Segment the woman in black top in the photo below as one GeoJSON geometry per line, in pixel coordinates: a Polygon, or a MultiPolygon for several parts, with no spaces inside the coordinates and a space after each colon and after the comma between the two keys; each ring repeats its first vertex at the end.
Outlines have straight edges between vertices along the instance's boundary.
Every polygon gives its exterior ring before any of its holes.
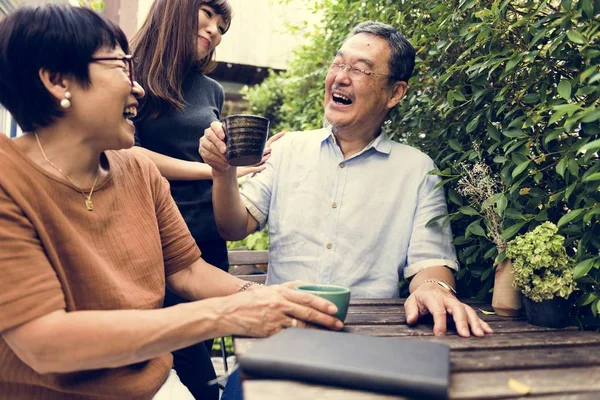
{"type": "MultiPolygon", "coordinates": [[[[215,81],[205,75],[214,68],[215,49],[230,26],[232,11],[228,0],[155,0],[146,20],[132,41],[136,78],[148,94],[141,103],[140,111],[136,119],[136,143],[141,151],[152,159],[164,177],[170,181],[171,193],[206,261],[226,271],[229,267],[226,243],[220,236],[217,229],[212,205],[212,178],[211,167],[204,163],[198,152],[199,140],[212,121],[219,120],[224,98],[223,88],[215,81]]],[[[175,367],[183,382],[196,395],[202,392],[205,399],[207,391],[211,391],[214,399],[219,394],[216,385],[206,388],[206,381],[216,378],[208,352],[213,343],[209,341],[205,350],[199,346],[192,346],[175,353],[175,367]]],[[[166,290],[165,307],[185,301],[166,290]]],[[[263,170],[262,166],[238,168],[239,176],[263,170]]]]}

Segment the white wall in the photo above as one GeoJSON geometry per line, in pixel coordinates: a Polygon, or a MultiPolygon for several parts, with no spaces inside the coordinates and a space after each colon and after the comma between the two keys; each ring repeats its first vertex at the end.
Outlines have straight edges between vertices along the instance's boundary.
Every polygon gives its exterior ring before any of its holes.
{"type": "Polygon", "coordinates": [[[283,69],[287,68],[293,49],[298,47],[306,40],[303,38],[304,30],[292,35],[286,28],[286,24],[297,26],[307,23],[308,28],[318,21],[318,17],[312,13],[305,5],[311,1],[303,0],[289,1],[287,5],[278,0],[230,0],[232,4],[234,15],[230,29],[224,37],[221,44],[217,50],[217,60],[221,61],[283,69]]]}
{"type": "MultiPolygon", "coordinates": [[[[234,14],[231,27],[224,37],[216,52],[218,61],[259,66],[280,69],[285,69],[292,54],[292,50],[304,42],[303,36],[314,23],[318,22],[318,16],[313,14],[305,5],[312,3],[312,0],[289,0],[286,5],[279,0],[230,0],[234,14]],[[306,25],[306,27],[295,34],[290,34],[286,28],[286,24],[299,25],[306,25]]],[[[153,0],[138,0],[138,27],[142,24],[153,0]]]]}

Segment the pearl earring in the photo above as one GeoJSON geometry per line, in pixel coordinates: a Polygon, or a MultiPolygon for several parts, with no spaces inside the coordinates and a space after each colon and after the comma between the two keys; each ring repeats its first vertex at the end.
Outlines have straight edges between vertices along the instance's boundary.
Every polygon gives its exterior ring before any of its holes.
{"type": "Polygon", "coordinates": [[[66,97],[60,101],[60,103],[61,107],[66,109],[70,107],[71,105],[70,99],[72,96],[70,92],[66,91],[64,95],[66,97]]]}

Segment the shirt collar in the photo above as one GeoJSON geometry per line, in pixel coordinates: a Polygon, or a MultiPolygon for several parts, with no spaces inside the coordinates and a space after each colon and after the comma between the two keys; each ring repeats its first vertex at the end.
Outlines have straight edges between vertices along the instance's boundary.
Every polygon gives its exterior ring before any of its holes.
{"type": "MultiPolygon", "coordinates": [[[[371,148],[373,148],[378,152],[385,154],[390,154],[392,147],[392,141],[388,138],[386,134],[382,132],[359,153],[363,153],[371,148]]],[[[325,141],[330,138],[333,143],[335,143],[335,138],[332,131],[331,127],[327,127],[322,130],[322,134],[320,138],[321,144],[325,141]]]]}

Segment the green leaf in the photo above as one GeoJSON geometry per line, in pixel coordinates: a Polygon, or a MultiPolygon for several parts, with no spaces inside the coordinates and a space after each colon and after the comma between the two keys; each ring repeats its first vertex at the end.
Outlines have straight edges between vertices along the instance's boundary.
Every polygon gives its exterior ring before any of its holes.
{"type": "Polygon", "coordinates": [[[550,125],[559,121],[563,118],[566,113],[562,112],[555,112],[551,117],[549,120],[548,124],[550,125]]]}
{"type": "Polygon", "coordinates": [[[597,163],[597,162],[583,174],[582,179],[584,179],[586,178],[590,175],[597,172],[600,172],[600,163],[597,163]]]}
{"type": "Polygon", "coordinates": [[[519,56],[514,56],[507,62],[504,73],[505,74],[509,72],[513,69],[514,69],[516,65],[520,62],[523,57],[523,55],[517,55],[519,56]]]}
{"type": "MultiPolygon", "coordinates": [[[[485,281],[493,271],[493,268],[489,267],[491,268],[486,269],[483,273],[480,278],[481,281],[485,281]]],[[[492,250],[494,250],[493,248],[492,250]]],[[[490,258],[489,256],[488,258],[490,258]]],[[[485,260],[485,257],[484,258],[485,260]]]]}
{"type": "Polygon", "coordinates": [[[464,237],[457,237],[453,240],[453,244],[456,246],[462,246],[469,243],[473,242],[476,239],[464,237]]]}
{"type": "MultiPolygon", "coordinates": [[[[599,73],[597,74],[596,74],[589,79],[588,84],[590,84],[590,85],[598,81],[600,81],[600,73],[599,73]]],[[[598,51],[598,55],[600,55],[600,51],[598,51]]]]}
{"type": "Polygon", "coordinates": [[[580,82],[582,82],[586,80],[590,75],[596,71],[597,71],[598,67],[597,66],[594,66],[587,68],[584,72],[580,74],[580,79],[579,77],[580,82]]]}
{"type": "Polygon", "coordinates": [[[529,196],[539,198],[546,196],[546,192],[540,188],[534,187],[532,188],[531,188],[529,192],[529,196]]]}
{"type": "Polygon", "coordinates": [[[528,161],[523,162],[516,167],[512,172],[512,175],[513,179],[515,178],[524,171],[526,170],[530,163],[530,160],[526,160],[528,161]]]}
{"type": "Polygon", "coordinates": [[[530,93],[526,95],[525,95],[522,100],[524,104],[531,104],[535,103],[539,101],[540,97],[538,93],[530,93]]]}
{"type": "Polygon", "coordinates": [[[567,202],[569,198],[572,193],[578,185],[578,182],[573,182],[567,189],[565,193],[565,199],[567,202]]]}
{"type": "Polygon", "coordinates": [[[488,135],[498,142],[501,142],[501,137],[499,133],[497,128],[493,125],[488,123],[487,128],[488,135]]]}
{"type": "Polygon", "coordinates": [[[497,265],[504,261],[506,258],[506,252],[505,250],[501,252],[496,256],[496,257],[494,261],[494,265],[497,265]]]}
{"type": "Polygon", "coordinates": [[[581,262],[576,265],[573,271],[573,277],[574,279],[578,279],[586,275],[591,269],[594,264],[595,260],[595,258],[591,258],[581,262]]]}
{"type": "Polygon", "coordinates": [[[597,139],[583,146],[579,149],[579,152],[584,153],[589,152],[587,151],[594,152],[600,149],[600,139],[597,139]]]}
{"type": "Polygon", "coordinates": [[[577,44],[583,44],[587,43],[585,38],[581,33],[576,30],[571,30],[567,32],[567,35],[570,41],[577,44]]]}
{"type": "Polygon", "coordinates": [[[574,220],[586,210],[583,209],[576,209],[578,210],[573,210],[562,216],[559,220],[557,224],[557,227],[561,228],[564,224],[565,225],[574,220]]]}
{"type": "Polygon", "coordinates": [[[576,160],[571,158],[568,160],[567,167],[567,168],[571,174],[575,177],[578,177],[579,167],[576,160]]]}
{"type": "Polygon", "coordinates": [[[425,227],[434,227],[439,225],[438,221],[441,219],[449,217],[448,216],[448,214],[441,214],[443,215],[439,215],[431,219],[426,223],[425,227]]]}
{"type": "Polygon", "coordinates": [[[447,103],[451,106],[449,107],[454,107],[454,98],[452,92],[453,91],[448,91],[446,97],[447,103]]]}
{"type": "Polygon", "coordinates": [[[502,216],[508,204],[508,200],[505,195],[501,193],[497,197],[496,201],[497,211],[498,216],[502,216]]]}
{"type": "Polygon", "coordinates": [[[536,215],[534,219],[539,222],[544,222],[548,220],[548,218],[547,211],[545,210],[536,215]]]}
{"type": "Polygon", "coordinates": [[[564,190],[562,190],[558,192],[551,195],[548,200],[549,204],[553,204],[563,199],[564,197],[564,190]]]}
{"type": "Polygon", "coordinates": [[[556,139],[557,138],[563,133],[563,130],[561,129],[556,129],[544,136],[544,145],[547,146],[549,142],[556,139]]]}
{"type": "Polygon", "coordinates": [[[487,151],[489,155],[493,154],[502,143],[500,142],[496,142],[489,147],[487,151]]]}
{"type": "Polygon", "coordinates": [[[505,218],[513,220],[526,220],[525,216],[520,212],[519,211],[512,208],[508,208],[505,212],[505,218]]]}
{"type": "Polygon", "coordinates": [[[462,148],[456,139],[449,139],[448,142],[449,147],[458,152],[462,152],[462,148]]]}
{"type": "Polygon", "coordinates": [[[513,128],[520,128],[525,120],[525,116],[522,116],[511,121],[507,127],[508,129],[513,128]]]}
{"type": "Polygon", "coordinates": [[[567,166],[567,161],[566,157],[563,157],[558,163],[556,167],[556,170],[559,175],[564,178],[564,174],[566,170],[567,166]]]}
{"type": "Polygon", "coordinates": [[[587,305],[591,303],[598,298],[598,293],[588,292],[581,296],[577,301],[577,305],[581,307],[587,305]]]}
{"type": "Polygon", "coordinates": [[[442,187],[447,183],[451,182],[457,179],[456,177],[451,177],[453,178],[448,178],[441,181],[436,184],[434,188],[438,189],[436,188],[442,187]]]}
{"type": "Polygon", "coordinates": [[[561,0],[561,4],[563,8],[567,11],[571,11],[572,4],[572,0],[561,0]]]}
{"type": "Polygon", "coordinates": [[[570,116],[574,114],[574,113],[582,108],[579,104],[561,104],[559,105],[554,106],[551,108],[557,112],[567,113],[570,116]]]}
{"type": "Polygon", "coordinates": [[[585,214],[584,218],[583,219],[584,223],[589,224],[594,216],[599,215],[600,215],[600,206],[597,206],[592,209],[592,210],[585,214]]]}
{"type": "MultiPolygon", "coordinates": [[[[593,18],[594,16],[594,7],[593,0],[582,0],[582,7],[584,12],[587,16],[589,18],[593,18]]],[[[599,310],[600,312],[600,307],[599,310]]]]}
{"type": "Polygon", "coordinates": [[[469,122],[466,127],[466,132],[469,133],[473,132],[477,127],[479,123],[479,116],[477,116],[477,117],[469,122]]]}
{"type": "Polygon", "coordinates": [[[463,202],[462,198],[458,195],[456,191],[452,189],[451,188],[448,192],[448,197],[451,202],[457,205],[462,206],[463,202]]]}
{"type": "Polygon", "coordinates": [[[479,215],[479,214],[473,207],[469,206],[461,206],[458,211],[461,213],[461,214],[471,216],[479,215]]]}
{"type": "Polygon", "coordinates": [[[466,230],[472,233],[477,236],[486,237],[486,234],[484,230],[481,226],[479,220],[476,220],[469,224],[466,230]]]}
{"type": "Polygon", "coordinates": [[[581,181],[583,182],[589,182],[596,181],[600,181],[600,172],[596,172],[598,173],[594,173],[586,177],[581,181]]]}
{"type": "Polygon", "coordinates": [[[510,128],[512,129],[503,130],[502,133],[506,136],[510,138],[523,138],[528,136],[522,131],[522,130],[514,128],[510,128]]]}
{"type": "Polygon", "coordinates": [[[520,229],[528,222],[526,221],[524,222],[520,222],[509,227],[503,230],[502,237],[503,240],[508,240],[510,239],[517,234],[520,229]]]}
{"type": "Polygon", "coordinates": [[[487,250],[483,257],[484,259],[488,259],[496,256],[497,252],[497,248],[495,247],[491,247],[491,248],[487,250]]]}
{"type": "Polygon", "coordinates": [[[564,79],[562,80],[561,80],[558,86],[558,92],[561,97],[566,100],[570,100],[571,96],[572,88],[571,84],[568,80],[564,79]]]}
{"type": "Polygon", "coordinates": [[[463,94],[459,91],[454,91],[453,90],[452,95],[455,100],[463,101],[466,101],[466,99],[463,94]]]}
{"type": "Polygon", "coordinates": [[[586,112],[581,120],[582,123],[588,123],[596,121],[599,119],[600,119],[600,109],[597,109],[587,113],[586,112]]]}

